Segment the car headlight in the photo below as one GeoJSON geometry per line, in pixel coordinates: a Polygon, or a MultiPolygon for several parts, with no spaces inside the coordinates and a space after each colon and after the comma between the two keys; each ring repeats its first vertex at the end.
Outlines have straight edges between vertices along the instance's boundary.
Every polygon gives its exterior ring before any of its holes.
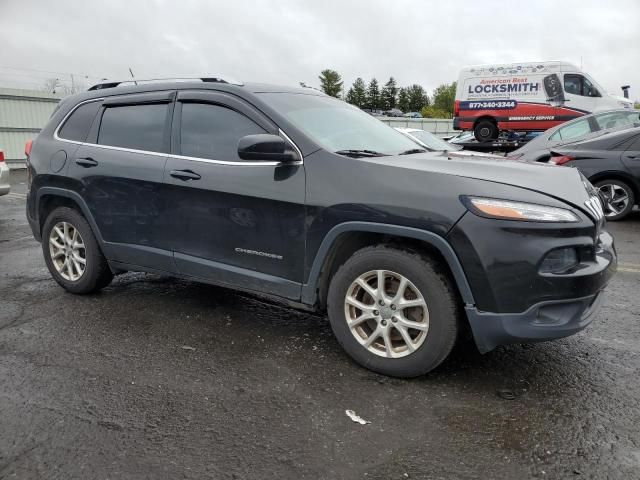
{"type": "Polygon", "coordinates": [[[578,222],[579,218],[574,213],[567,209],[515,201],[508,200],[477,197],[464,197],[465,203],[472,212],[480,216],[498,219],[541,222],[578,222]]]}

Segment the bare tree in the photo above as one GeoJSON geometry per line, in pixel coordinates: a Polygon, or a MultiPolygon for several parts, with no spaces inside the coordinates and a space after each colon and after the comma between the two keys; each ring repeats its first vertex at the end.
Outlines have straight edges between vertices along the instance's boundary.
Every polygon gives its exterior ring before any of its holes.
{"type": "Polygon", "coordinates": [[[43,90],[49,93],[56,93],[56,91],[60,89],[61,85],[60,80],[57,78],[50,78],[44,81],[43,90]]]}

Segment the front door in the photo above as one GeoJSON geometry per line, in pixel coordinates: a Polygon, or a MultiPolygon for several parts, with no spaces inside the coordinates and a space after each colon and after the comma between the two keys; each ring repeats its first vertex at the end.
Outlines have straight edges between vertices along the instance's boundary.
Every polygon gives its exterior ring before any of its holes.
{"type": "Polygon", "coordinates": [[[105,253],[109,259],[130,265],[171,272],[175,271],[171,251],[166,234],[165,200],[162,196],[164,167],[168,156],[172,102],[175,92],[154,92],[156,93],[116,96],[105,99],[87,139],[75,152],[69,171],[71,177],[79,182],[81,194],[86,201],[104,242],[105,253]]]}
{"type": "Polygon", "coordinates": [[[181,91],[177,98],[172,131],[172,152],[165,168],[165,180],[168,190],[168,216],[172,221],[171,231],[175,262],[180,273],[252,290],[265,291],[293,299],[299,298],[303,272],[304,247],[305,175],[303,163],[283,164],[271,161],[243,161],[237,155],[238,142],[243,136],[264,133],[278,134],[279,130],[271,121],[247,103],[231,95],[208,91],[181,91]]]}
{"type": "Polygon", "coordinates": [[[591,81],[583,75],[578,73],[564,73],[563,83],[565,102],[564,106],[566,109],[575,110],[585,113],[590,113],[597,110],[602,99],[602,95],[591,81]]]}

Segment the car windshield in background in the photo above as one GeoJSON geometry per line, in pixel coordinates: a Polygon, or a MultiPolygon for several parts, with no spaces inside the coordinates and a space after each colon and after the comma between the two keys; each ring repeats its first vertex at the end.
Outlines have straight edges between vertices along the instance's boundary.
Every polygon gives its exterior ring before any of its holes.
{"type": "Polygon", "coordinates": [[[460,150],[462,147],[449,143],[441,139],[435,135],[429,132],[422,130],[417,130],[415,131],[410,131],[409,134],[417,139],[421,143],[431,150],[436,151],[451,151],[460,150]]]}
{"type": "Polygon", "coordinates": [[[339,152],[345,155],[356,156],[395,155],[416,149],[416,143],[365,112],[342,101],[327,96],[286,93],[261,93],[261,98],[324,148],[332,152],[339,152]]]}

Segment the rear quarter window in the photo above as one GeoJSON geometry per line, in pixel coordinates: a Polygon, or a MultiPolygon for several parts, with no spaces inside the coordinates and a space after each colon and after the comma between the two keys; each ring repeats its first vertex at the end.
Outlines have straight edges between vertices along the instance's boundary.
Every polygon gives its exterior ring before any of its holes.
{"type": "Polygon", "coordinates": [[[95,117],[101,105],[101,101],[95,101],[93,102],[85,103],[76,108],[66,120],[59,131],[58,136],[63,139],[80,142],[84,142],[86,139],[95,117]]]}

